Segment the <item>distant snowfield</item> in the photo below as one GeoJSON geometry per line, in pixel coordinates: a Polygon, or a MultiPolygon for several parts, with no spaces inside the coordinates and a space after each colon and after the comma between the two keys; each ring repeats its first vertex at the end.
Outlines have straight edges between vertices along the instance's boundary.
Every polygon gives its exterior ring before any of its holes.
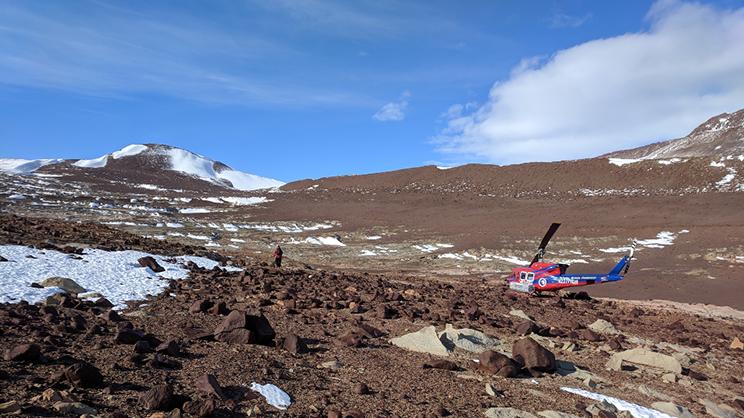
{"type": "MultiPolygon", "coordinates": [[[[0,303],[9,303],[25,300],[31,303],[42,301],[47,297],[60,291],[57,287],[39,289],[30,287],[31,282],[39,282],[50,277],[63,277],[72,279],[88,291],[101,293],[118,308],[123,308],[127,300],[142,300],[148,295],[157,295],[167,287],[169,279],[184,279],[188,277],[188,270],[181,264],[191,261],[204,268],[211,269],[219,264],[215,261],[202,257],[191,256],[167,257],[152,255],[166,271],[158,273],[139,265],[138,259],[152,254],[132,250],[111,252],[97,249],[87,249],[79,259],[68,254],[51,250],[41,250],[29,247],[14,245],[2,245],[0,249],[0,255],[10,261],[0,263],[0,303]]],[[[225,267],[232,271],[242,271],[235,267],[225,267]]]]}
{"type": "Polygon", "coordinates": [[[93,159],[83,159],[76,161],[73,165],[84,168],[101,168],[106,166],[109,158],[118,159],[129,156],[135,156],[149,149],[147,146],[139,144],[132,144],[110,154],[106,154],[100,157],[93,159]]]}
{"type": "Polygon", "coordinates": [[[305,239],[306,243],[317,245],[338,246],[347,246],[335,237],[309,237],[305,239]]]}
{"type": "MultiPolygon", "coordinates": [[[[636,240],[636,245],[647,248],[660,249],[672,245],[679,234],[684,234],[689,232],[688,230],[684,229],[676,233],[669,231],[660,231],[655,238],[640,240],[636,240]]],[[[599,251],[606,253],[620,253],[629,251],[632,248],[629,246],[625,246],[621,247],[600,249],[599,251]]]]}
{"type": "Polygon", "coordinates": [[[170,170],[181,172],[217,184],[224,185],[225,181],[229,182],[233,188],[246,191],[251,190],[273,188],[282,186],[284,183],[280,181],[251,174],[231,169],[225,169],[218,171],[214,169],[214,161],[202,156],[183,149],[171,148],[162,151],[162,154],[168,157],[171,165],[170,170]]]}
{"type": "Polygon", "coordinates": [[[38,159],[34,160],[18,159],[12,159],[0,158],[0,172],[3,172],[11,174],[26,174],[31,173],[46,165],[59,163],[65,161],[62,159],[38,159]]]}

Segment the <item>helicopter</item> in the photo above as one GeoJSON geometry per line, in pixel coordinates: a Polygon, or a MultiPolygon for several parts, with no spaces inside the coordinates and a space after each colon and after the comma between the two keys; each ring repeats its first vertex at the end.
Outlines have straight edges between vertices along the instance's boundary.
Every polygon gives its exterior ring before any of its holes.
{"type": "Polygon", "coordinates": [[[552,292],[571,287],[575,287],[620,281],[628,271],[635,249],[635,242],[629,247],[629,253],[620,260],[609,273],[601,274],[566,274],[569,264],[546,262],[542,260],[547,245],[561,224],[557,223],[552,223],[542,240],[535,255],[527,267],[512,268],[512,273],[507,279],[509,289],[520,292],[538,295],[542,292],[552,292]]]}

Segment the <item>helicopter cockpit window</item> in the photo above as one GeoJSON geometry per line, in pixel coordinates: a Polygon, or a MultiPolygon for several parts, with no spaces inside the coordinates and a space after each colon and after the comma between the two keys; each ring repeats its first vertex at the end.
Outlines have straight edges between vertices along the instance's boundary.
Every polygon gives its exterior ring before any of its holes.
{"type": "Polygon", "coordinates": [[[525,280],[527,276],[526,272],[520,272],[520,279],[525,280]]]}
{"type": "Polygon", "coordinates": [[[530,280],[534,279],[535,273],[531,272],[529,273],[527,273],[527,279],[530,280]]]}

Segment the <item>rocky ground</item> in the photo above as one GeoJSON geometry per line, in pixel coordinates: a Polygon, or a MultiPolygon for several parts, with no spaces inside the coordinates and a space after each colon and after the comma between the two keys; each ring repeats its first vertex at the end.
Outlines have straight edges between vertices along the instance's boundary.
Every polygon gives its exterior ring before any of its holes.
{"type": "Polygon", "coordinates": [[[139,237],[103,226],[2,215],[0,243],[30,245],[73,252],[87,248],[136,249],[162,255],[201,254],[244,269],[240,272],[192,267],[190,279],[170,282],[166,292],[117,312],[104,299],[81,301],[72,294],[61,294],[35,305],[21,303],[0,305],[0,413],[17,413],[27,416],[316,416],[328,417],[395,416],[485,416],[567,418],[564,414],[610,418],[625,414],[612,406],[565,391],[561,387],[584,389],[683,417],[710,415],[721,418],[744,416],[744,360],[742,319],[688,313],[678,309],[614,300],[601,300],[575,294],[538,298],[508,292],[500,278],[415,276],[398,273],[376,274],[334,270],[295,263],[280,270],[248,257],[230,257],[200,248],[139,237]],[[262,396],[248,388],[253,383],[276,385],[290,395],[293,402],[285,412],[268,405],[262,396]]]}

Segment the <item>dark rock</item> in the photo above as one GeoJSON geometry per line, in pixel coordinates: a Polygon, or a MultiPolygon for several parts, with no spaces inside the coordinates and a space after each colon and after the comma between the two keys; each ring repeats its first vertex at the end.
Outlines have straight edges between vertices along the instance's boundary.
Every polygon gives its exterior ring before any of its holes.
{"type": "Polygon", "coordinates": [[[39,345],[35,344],[22,344],[7,350],[4,355],[4,359],[7,361],[13,361],[36,362],[40,360],[41,356],[41,349],[39,345]]]}
{"type": "MultiPolygon", "coordinates": [[[[255,342],[254,334],[249,330],[240,328],[229,331],[219,333],[214,335],[214,339],[218,341],[227,343],[232,344],[251,344],[255,342]]],[[[210,337],[213,334],[209,334],[210,337]]]]}
{"type": "Polygon", "coordinates": [[[225,302],[224,301],[220,301],[208,309],[208,312],[213,315],[228,315],[230,312],[225,302]]]}
{"type": "Polygon", "coordinates": [[[357,348],[362,346],[362,337],[356,333],[350,332],[345,334],[338,338],[338,341],[341,345],[349,347],[355,347],[357,348]]]}
{"type": "Polygon", "coordinates": [[[107,299],[102,297],[102,298],[97,299],[94,303],[95,306],[106,309],[109,309],[114,307],[113,303],[111,302],[107,299]]]}
{"type": "Polygon", "coordinates": [[[365,395],[370,393],[370,391],[368,387],[365,383],[357,383],[354,387],[354,393],[361,395],[365,395]]]}
{"type": "Polygon", "coordinates": [[[147,410],[160,410],[162,411],[169,410],[174,402],[173,395],[173,390],[170,384],[162,384],[154,387],[142,394],[139,399],[140,406],[147,410]]]}
{"type": "Polygon", "coordinates": [[[116,343],[121,344],[134,344],[138,341],[144,337],[144,333],[140,330],[128,329],[124,329],[118,331],[114,339],[116,343]]]}
{"type": "Polygon", "coordinates": [[[140,340],[135,343],[133,348],[134,352],[139,353],[149,353],[153,351],[153,350],[149,342],[145,340],[140,340]]]}
{"type": "Polygon", "coordinates": [[[522,321],[517,327],[515,332],[519,335],[524,336],[528,335],[532,333],[538,333],[540,327],[532,321],[522,321]]]}
{"type": "Polygon", "coordinates": [[[519,366],[512,359],[505,355],[491,350],[487,350],[479,354],[479,369],[489,374],[504,377],[517,377],[519,370],[519,366]]]}
{"type": "Polygon", "coordinates": [[[194,302],[193,302],[189,309],[190,312],[192,313],[207,312],[212,306],[213,305],[211,301],[205,300],[198,300],[194,302]]]}
{"type": "Polygon", "coordinates": [[[107,310],[103,315],[104,319],[111,322],[120,322],[122,319],[120,315],[116,311],[112,310],[107,310]]]}
{"type": "Polygon", "coordinates": [[[273,346],[276,334],[273,328],[270,324],[268,320],[262,313],[258,315],[247,315],[248,323],[248,329],[250,329],[255,336],[256,343],[262,345],[273,346]]]}
{"type": "Polygon", "coordinates": [[[155,348],[156,352],[170,355],[175,357],[181,355],[181,349],[179,344],[176,339],[170,339],[162,343],[155,348]]]}
{"type": "Polygon", "coordinates": [[[362,335],[370,339],[377,338],[384,336],[385,334],[384,332],[378,329],[373,326],[363,322],[357,323],[357,332],[362,335]]]}
{"type": "Polygon", "coordinates": [[[691,369],[688,369],[686,373],[688,377],[700,381],[707,381],[708,377],[704,374],[691,369]]]}
{"type": "Polygon", "coordinates": [[[183,406],[183,411],[187,414],[191,416],[200,417],[207,417],[212,415],[216,408],[215,401],[211,399],[205,400],[198,399],[193,401],[186,402],[183,406]]]}
{"type": "Polygon", "coordinates": [[[242,311],[232,310],[228,315],[215,330],[213,334],[218,334],[238,329],[248,329],[248,319],[246,314],[242,311]]]}
{"type": "Polygon", "coordinates": [[[65,378],[74,386],[84,388],[95,388],[103,386],[103,377],[98,368],[86,362],[80,362],[65,368],[64,373],[65,378]]]}
{"type": "Polygon", "coordinates": [[[447,360],[436,359],[424,363],[422,367],[425,369],[440,369],[445,370],[456,371],[460,369],[455,363],[447,360]]]}
{"type": "Polygon", "coordinates": [[[202,392],[208,396],[212,396],[222,400],[227,399],[221,388],[215,376],[210,374],[204,374],[197,379],[195,383],[195,387],[198,391],[202,392]]]}
{"type": "Polygon", "coordinates": [[[295,334],[290,334],[285,337],[282,345],[285,350],[291,353],[296,354],[301,354],[307,352],[308,348],[303,339],[295,334]]]}
{"type": "Polygon", "coordinates": [[[166,357],[161,354],[156,353],[148,362],[148,366],[153,368],[160,369],[177,369],[181,367],[181,365],[178,361],[172,360],[166,357]]]}
{"type": "Polygon", "coordinates": [[[576,331],[578,338],[588,341],[593,342],[597,342],[602,341],[602,337],[598,334],[590,329],[581,329],[576,331]]]}
{"type": "Polygon", "coordinates": [[[165,269],[161,266],[158,263],[152,256],[147,256],[138,259],[138,263],[143,267],[145,267],[149,268],[156,273],[165,271],[165,269]]]}
{"type": "Polygon", "coordinates": [[[512,351],[512,359],[527,369],[542,372],[554,372],[556,369],[556,363],[554,354],[543,347],[533,339],[528,337],[517,341],[513,344],[512,351]]]}

